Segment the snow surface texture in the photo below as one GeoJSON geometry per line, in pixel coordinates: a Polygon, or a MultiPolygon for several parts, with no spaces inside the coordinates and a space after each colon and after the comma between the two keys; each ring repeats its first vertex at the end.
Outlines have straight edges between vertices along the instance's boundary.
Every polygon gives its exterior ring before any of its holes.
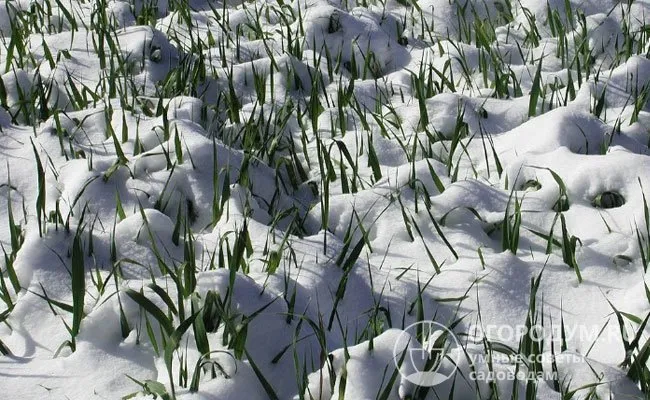
{"type": "MultiPolygon", "coordinates": [[[[650,117],[650,39],[643,15],[650,12],[650,1],[505,1],[442,0],[363,2],[313,0],[240,2],[107,1],[103,2],[1,0],[0,17],[2,79],[0,121],[0,239],[4,252],[0,309],[0,397],[8,399],[75,399],[170,396],[198,399],[322,399],[475,398],[529,398],[556,399],[575,389],[574,397],[646,398],[648,391],[636,371],[646,371],[650,296],[645,282],[650,246],[646,200],[650,193],[650,117]],[[396,372],[395,342],[411,323],[433,320],[451,328],[461,343],[455,377],[424,392],[396,372]],[[556,377],[514,381],[488,373],[534,369],[530,364],[487,357],[490,353],[546,355],[540,368],[556,377]],[[532,321],[556,334],[532,349],[516,331],[532,321]],[[475,326],[494,335],[469,341],[475,326]]],[[[415,335],[407,350],[421,348],[415,335]]],[[[454,370],[446,358],[440,371],[454,370]]]]}

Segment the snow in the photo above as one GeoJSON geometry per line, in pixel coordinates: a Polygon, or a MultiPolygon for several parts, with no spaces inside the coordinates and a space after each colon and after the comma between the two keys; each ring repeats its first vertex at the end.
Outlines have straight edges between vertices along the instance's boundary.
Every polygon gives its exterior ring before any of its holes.
{"type": "Polygon", "coordinates": [[[268,399],[273,392],[280,399],[405,399],[421,390],[404,376],[425,367],[423,362],[398,366],[395,348],[411,353],[424,345],[410,324],[432,320],[449,327],[463,346],[441,362],[439,371],[454,377],[424,392],[427,399],[509,397],[517,387],[519,398],[526,398],[527,381],[507,377],[525,366],[505,359],[488,362],[488,351],[524,353],[521,335],[511,334],[534,318],[554,335],[543,340],[543,371],[558,374],[535,379],[537,399],[554,399],[571,390],[584,399],[592,389],[602,398],[647,398],[630,369],[649,339],[650,327],[643,323],[650,311],[644,259],[648,259],[647,200],[650,196],[650,66],[645,13],[650,13],[649,1],[522,1],[512,5],[512,19],[505,18],[505,1],[439,0],[357,2],[330,0],[190,1],[191,9],[160,0],[144,22],[138,18],[153,2],[114,0],[98,3],[63,0],[50,4],[49,31],[32,29],[28,15],[49,2],[3,1],[0,7],[0,82],[0,243],[6,255],[0,263],[0,350],[0,392],[13,399],[155,398],[155,381],[178,399],[268,399]],[[132,296],[141,292],[176,328],[192,317],[202,320],[181,332],[169,366],[165,358],[165,324],[132,296]],[[85,281],[80,331],[73,335],[74,263],[82,259],[85,281]],[[115,25],[102,49],[110,56],[103,60],[92,40],[98,40],[98,6],[115,25]],[[512,224],[517,208],[522,212],[516,252],[504,247],[504,224],[512,224]],[[596,205],[595,199],[606,191],[619,194],[625,201],[612,209],[596,205]],[[25,241],[14,252],[9,210],[25,241]],[[573,243],[580,276],[567,263],[566,242],[573,243]],[[202,355],[200,324],[216,324],[204,334],[211,353],[202,355]],[[479,25],[495,34],[486,45],[476,43],[479,25]],[[547,10],[553,10],[564,28],[555,33],[547,10]],[[480,326],[487,339],[471,341],[471,329],[480,326]],[[26,33],[17,31],[17,14],[25,17],[26,33]],[[25,47],[24,61],[8,58],[21,51],[16,39],[25,47]],[[46,222],[39,221],[38,201],[43,202],[46,222]],[[569,199],[566,209],[556,209],[561,195],[569,199]],[[530,101],[540,81],[543,87],[536,103],[530,101]],[[81,238],[81,254],[74,254],[75,237],[81,238]],[[15,270],[19,290],[14,289],[9,270],[15,270]],[[558,244],[547,251],[549,231],[558,244]],[[561,342],[557,334],[561,326],[569,333],[561,342]],[[200,371],[197,391],[189,384],[200,371]],[[638,333],[637,348],[625,352],[638,333]],[[502,62],[496,74],[491,57],[502,62]],[[44,175],[40,187],[37,156],[44,175]],[[206,299],[214,299],[211,317],[206,299]]]}

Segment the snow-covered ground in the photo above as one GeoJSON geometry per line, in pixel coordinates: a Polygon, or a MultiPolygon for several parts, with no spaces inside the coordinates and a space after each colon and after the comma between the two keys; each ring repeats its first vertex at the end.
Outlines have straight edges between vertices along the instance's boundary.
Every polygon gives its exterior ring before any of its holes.
{"type": "Polygon", "coordinates": [[[1,0],[0,13],[0,239],[4,256],[0,262],[0,399],[178,398],[243,399],[647,398],[650,394],[650,292],[644,278],[650,261],[650,77],[650,1],[574,0],[261,0],[257,1],[163,0],[1,0]],[[437,372],[449,378],[432,386],[408,378],[411,372],[437,372]],[[433,349],[422,326],[435,321],[444,352],[433,349]],[[429,363],[412,357],[426,348],[429,363]]]}

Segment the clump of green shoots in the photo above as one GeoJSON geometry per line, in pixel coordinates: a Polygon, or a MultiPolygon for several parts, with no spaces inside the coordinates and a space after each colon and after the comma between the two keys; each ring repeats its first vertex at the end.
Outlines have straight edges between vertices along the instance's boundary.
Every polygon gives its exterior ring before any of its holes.
{"type": "Polygon", "coordinates": [[[562,231],[562,239],[561,244],[563,260],[565,263],[575,271],[579,283],[582,283],[582,278],[578,264],[576,258],[577,243],[580,243],[580,246],[582,246],[581,240],[577,237],[569,234],[567,229],[564,215],[560,214],[561,227],[562,231]]]}
{"type": "Polygon", "coordinates": [[[644,271],[647,271],[648,267],[650,264],[650,212],[643,187],[640,178],[638,178],[639,185],[641,190],[643,200],[644,220],[645,230],[640,230],[637,222],[635,220],[635,230],[640,253],[640,255],[644,271]]]}
{"type": "Polygon", "coordinates": [[[506,207],[504,219],[502,223],[502,251],[509,250],[511,253],[516,254],[519,244],[519,233],[522,220],[522,215],[521,206],[523,199],[520,202],[513,188],[508,199],[506,207]],[[514,211],[512,215],[510,213],[510,207],[513,200],[513,193],[514,195],[514,211]]]}
{"type": "Polygon", "coordinates": [[[11,183],[9,168],[7,165],[8,177],[8,181],[7,186],[8,190],[7,203],[7,215],[11,249],[6,249],[2,243],[0,243],[4,256],[5,266],[4,271],[0,271],[0,298],[5,304],[7,313],[13,309],[14,303],[9,286],[5,280],[8,279],[14,294],[18,294],[21,290],[21,286],[17,276],[14,264],[18,252],[22,246],[24,241],[24,233],[20,225],[16,223],[13,211],[11,195],[12,190],[15,190],[11,183]]]}

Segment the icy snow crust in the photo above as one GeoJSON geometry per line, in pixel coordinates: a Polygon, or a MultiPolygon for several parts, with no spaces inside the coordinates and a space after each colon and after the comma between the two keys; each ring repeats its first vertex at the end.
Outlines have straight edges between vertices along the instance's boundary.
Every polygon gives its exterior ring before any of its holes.
{"type": "MultiPolygon", "coordinates": [[[[593,383],[575,394],[629,399],[647,397],[629,376],[624,344],[639,336],[631,361],[648,339],[644,320],[650,311],[644,260],[649,242],[644,193],[650,197],[650,108],[646,102],[650,80],[645,13],[650,12],[650,2],[525,0],[509,6],[502,1],[432,0],[359,4],[335,1],[189,2],[189,9],[166,1],[89,3],[65,0],[50,3],[2,0],[0,19],[3,96],[0,114],[0,239],[4,250],[0,337],[6,355],[0,357],[0,397],[10,399],[153,398],[155,390],[174,391],[177,398],[236,399],[298,398],[399,399],[414,394],[417,388],[395,372],[394,345],[402,329],[419,320],[434,320],[452,328],[464,345],[455,378],[420,394],[432,398],[500,398],[526,397],[526,381],[469,379],[472,371],[515,371],[513,362],[487,363],[488,342],[467,340],[471,326],[500,327],[506,333],[524,325],[530,315],[546,327],[585,328],[591,335],[567,335],[565,344],[545,342],[538,352],[557,356],[554,366],[545,357],[544,372],[557,370],[557,381],[538,379],[534,398],[549,399],[593,383]],[[204,336],[219,368],[203,367],[196,393],[189,387],[201,354],[196,323],[182,333],[167,369],[160,321],[127,294],[139,290],[177,326],[203,307],[209,292],[228,300],[220,311],[218,327],[204,336]],[[74,335],[73,259],[77,236],[86,277],[79,334],[74,335]],[[504,245],[504,228],[514,224],[517,209],[522,220],[514,252],[504,245]],[[51,29],[35,30],[28,20],[47,4],[51,29]],[[625,199],[612,208],[595,205],[594,198],[611,191],[625,199]],[[12,246],[9,210],[25,239],[19,249],[12,246]],[[535,307],[531,308],[531,280],[541,274],[535,307]],[[227,336],[227,320],[241,335],[243,347],[227,336]],[[113,27],[100,39],[99,10],[113,27]],[[581,280],[564,253],[572,243],[581,280]],[[6,263],[11,260],[20,291],[14,290],[6,263]],[[25,46],[25,60],[16,62],[17,40],[25,46]],[[477,36],[479,25],[494,34],[485,41],[477,36]],[[105,63],[92,41],[104,40],[105,63]],[[20,19],[27,32],[21,36],[11,25],[20,19]],[[38,198],[45,206],[40,236],[38,198]],[[153,290],[152,282],[169,295],[169,301],[153,290]],[[181,75],[187,65],[203,73],[181,75]],[[45,174],[40,185],[36,153],[45,174]],[[45,86],[47,97],[31,96],[45,86]]],[[[521,352],[519,336],[492,339],[494,348],[521,352]]],[[[446,359],[441,371],[454,367],[446,359]]],[[[414,336],[409,348],[421,346],[414,336]]]]}

